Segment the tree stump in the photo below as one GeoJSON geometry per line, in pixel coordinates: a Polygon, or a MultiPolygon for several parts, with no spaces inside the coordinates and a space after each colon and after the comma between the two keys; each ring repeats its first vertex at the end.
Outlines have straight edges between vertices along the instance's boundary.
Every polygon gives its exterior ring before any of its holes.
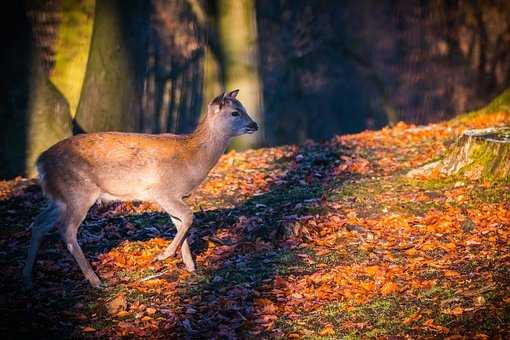
{"type": "Polygon", "coordinates": [[[442,174],[447,175],[462,175],[473,179],[506,180],[510,179],[510,127],[500,127],[498,128],[491,128],[471,130],[467,130],[450,149],[445,157],[440,160],[410,171],[407,175],[409,177],[421,176],[430,174],[434,171],[438,171],[442,174]]]}

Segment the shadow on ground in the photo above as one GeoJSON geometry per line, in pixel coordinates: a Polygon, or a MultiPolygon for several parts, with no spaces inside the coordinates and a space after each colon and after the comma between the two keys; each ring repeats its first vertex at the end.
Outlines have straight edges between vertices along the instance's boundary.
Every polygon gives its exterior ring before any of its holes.
{"type": "MultiPolygon", "coordinates": [[[[306,265],[296,256],[293,241],[296,237],[294,226],[303,216],[324,213],[320,200],[331,187],[341,185],[341,181],[330,175],[339,162],[340,150],[337,145],[308,144],[276,162],[286,169],[285,174],[273,182],[265,193],[254,196],[227,209],[222,208],[196,212],[191,236],[193,253],[198,257],[207,250],[207,239],[213,237],[219,231],[226,231],[226,237],[220,240],[227,250],[200,269],[183,292],[176,310],[191,310],[193,315],[181,314],[171,327],[155,331],[158,335],[215,336],[243,335],[253,328],[254,298],[259,294],[257,290],[278,276],[290,275],[286,268],[291,264],[299,271],[306,271],[306,265]],[[238,235],[228,234],[229,229],[235,231],[238,235]]],[[[89,288],[71,257],[65,250],[55,230],[47,237],[40,250],[34,278],[35,289],[31,292],[21,290],[20,275],[29,239],[28,225],[45,202],[37,183],[19,180],[7,197],[0,201],[0,215],[2,226],[0,241],[5,279],[1,284],[0,310],[4,316],[0,324],[0,329],[5,338],[35,338],[70,337],[81,333],[79,327],[87,323],[86,317],[77,318],[72,311],[74,307],[86,304],[92,307],[103,293],[89,288]]],[[[79,240],[87,257],[92,260],[114,248],[125,240],[145,241],[157,236],[172,239],[175,228],[168,228],[169,220],[164,213],[154,212],[126,215],[108,215],[117,208],[115,204],[107,207],[93,206],[81,229],[79,240]]],[[[168,281],[175,278],[171,275],[167,275],[168,281]]]]}

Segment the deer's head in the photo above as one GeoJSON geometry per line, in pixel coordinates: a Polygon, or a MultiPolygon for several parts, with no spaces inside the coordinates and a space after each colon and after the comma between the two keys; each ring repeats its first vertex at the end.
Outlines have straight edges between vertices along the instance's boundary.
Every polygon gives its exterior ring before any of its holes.
{"type": "Polygon", "coordinates": [[[257,123],[253,121],[240,101],[236,99],[236,98],[240,90],[235,90],[228,93],[224,92],[211,101],[208,106],[208,120],[210,120],[210,127],[225,136],[232,137],[256,132],[259,129],[257,123]]]}

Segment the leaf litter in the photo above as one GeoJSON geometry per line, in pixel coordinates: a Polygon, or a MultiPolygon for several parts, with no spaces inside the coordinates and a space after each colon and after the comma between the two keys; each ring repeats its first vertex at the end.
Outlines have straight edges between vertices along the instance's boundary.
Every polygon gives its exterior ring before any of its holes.
{"type": "Polygon", "coordinates": [[[308,142],[302,145],[262,149],[224,155],[207,180],[187,201],[196,213],[189,238],[198,269],[196,273],[187,273],[179,257],[153,263],[152,258],[169,244],[175,233],[174,227],[158,206],[143,201],[93,206],[80,231],[79,240],[107,288],[99,291],[90,288],[55,232],[51,232],[41,248],[35,270],[34,291],[22,291],[20,275],[30,235],[29,224],[45,202],[36,181],[22,178],[0,182],[0,249],[4,278],[1,282],[1,333],[8,337],[80,337],[102,338],[145,337],[166,339],[170,337],[233,338],[302,338],[381,337],[508,338],[510,326],[510,184],[506,182],[489,182],[464,178],[448,178],[435,174],[420,178],[406,178],[406,172],[442,156],[451,142],[467,128],[510,124],[509,113],[499,113],[419,127],[402,123],[381,130],[337,137],[322,143],[308,142]]]}

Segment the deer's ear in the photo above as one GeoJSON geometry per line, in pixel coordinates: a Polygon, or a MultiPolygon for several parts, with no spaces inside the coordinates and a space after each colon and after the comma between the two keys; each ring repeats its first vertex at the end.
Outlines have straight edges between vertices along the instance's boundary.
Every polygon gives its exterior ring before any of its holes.
{"type": "Polygon", "coordinates": [[[227,97],[232,98],[236,98],[239,92],[239,89],[236,89],[228,93],[227,97]]]}
{"type": "Polygon", "coordinates": [[[221,109],[224,104],[225,104],[226,92],[223,92],[223,93],[214,98],[209,104],[209,107],[216,106],[217,106],[221,109]]]}

